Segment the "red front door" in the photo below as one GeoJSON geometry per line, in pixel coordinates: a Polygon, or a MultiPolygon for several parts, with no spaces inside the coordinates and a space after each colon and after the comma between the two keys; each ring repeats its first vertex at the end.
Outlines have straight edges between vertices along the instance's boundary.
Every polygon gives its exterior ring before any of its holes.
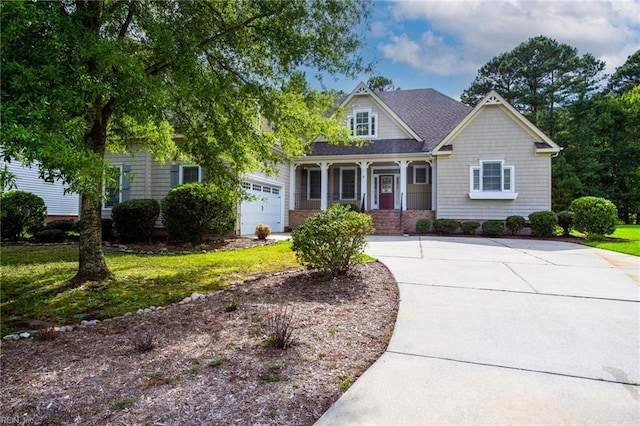
{"type": "Polygon", "coordinates": [[[379,177],[380,181],[379,206],[380,209],[394,209],[394,175],[382,175],[379,177]]]}

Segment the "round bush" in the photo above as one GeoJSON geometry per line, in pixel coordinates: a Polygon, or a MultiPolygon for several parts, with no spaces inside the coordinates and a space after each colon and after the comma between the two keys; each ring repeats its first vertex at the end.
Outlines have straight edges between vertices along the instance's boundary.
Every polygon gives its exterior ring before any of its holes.
{"type": "Polygon", "coordinates": [[[340,205],[333,205],[332,207],[309,218],[297,229],[292,232],[292,249],[296,254],[298,261],[309,268],[316,268],[322,275],[331,276],[344,274],[355,264],[361,261],[363,252],[366,245],[366,236],[375,231],[371,216],[353,211],[340,205]]]}
{"type": "Polygon", "coordinates": [[[34,194],[23,191],[11,191],[0,194],[0,203],[1,207],[0,218],[2,226],[1,230],[3,238],[17,239],[23,236],[27,233],[35,233],[43,228],[47,212],[45,204],[42,198],[34,194]]]}
{"type": "Polygon", "coordinates": [[[476,230],[480,227],[480,222],[470,221],[468,222],[464,222],[460,223],[460,228],[461,226],[462,232],[466,235],[474,235],[476,234],[476,230]]]}
{"type": "Polygon", "coordinates": [[[255,232],[254,232],[257,238],[261,240],[265,240],[271,233],[271,230],[269,226],[265,224],[258,224],[257,226],[256,224],[255,232]]]}
{"type": "Polygon", "coordinates": [[[430,230],[431,226],[431,222],[429,219],[423,218],[422,219],[418,219],[416,223],[416,232],[420,234],[427,234],[430,230]]]}
{"type": "Polygon", "coordinates": [[[562,227],[563,231],[563,236],[568,236],[573,228],[573,218],[574,214],[570,211],[562,211],[557,213],[558,219],[558,225],[562,227]]]}
{"type": "Polygon", "coordinates": [[[604,198],[587,196],[576,199],[570,205],[568,209],[574,213],[573,222],[574,229],[585,234],[589,237],[591,235],[610,235],[615,231],[617,220],[617,208],[612,202],[604,198]]]}
{"type": "Polygon", "coordinates": [[[439,234],[453,234],[459,227],[459,223],[452,219],[436,219],[433,223],[433,227],[435,232],[439,234]]]}
{"type": "Polygon", "coordinates": [[[516,235],[524,228],[525,224],[525,218],[521,216],[517,215],[513,215],[506,218],[506,227],[512,235],[516,235]]]}
{"type": "Polygon", "coordinates": [[[533,236],[545,238],[555,236],[555,231],[558,221],[557,215],[551,211],[541,211],[539,212],[531,213],[529,216],[531,227],[532,234],[533,236]]]}
{"type": "Polygon", "coordinates": [[[235,216],[236,200],[233,194],[225,192],[208,183],[190,183],[173,188],[162,201],[163,222],[166,227],[169,238],[173,240],[189,241],[195,244],[201,242],[205,233],[210,232],[221,234],[231,231],[235,226],[235,216]]]}
{"type": "Polygon", "coordinates": [[[497,220],[488,220],[482,223],[482,232],[487,235],[492,236],[499,236],[504,234],[505,225],[503,221],[497,220]]]}
{"type": "Polygon", "coordinates": [[[160,213],[160,206],[158,201],[150,199],[140,199],[138,200],[129,200],[118,204],[113,207],[112,212],[113,225],[119,237],[123,241],[145,241],[150,239],[155,223],[160,213]]]}

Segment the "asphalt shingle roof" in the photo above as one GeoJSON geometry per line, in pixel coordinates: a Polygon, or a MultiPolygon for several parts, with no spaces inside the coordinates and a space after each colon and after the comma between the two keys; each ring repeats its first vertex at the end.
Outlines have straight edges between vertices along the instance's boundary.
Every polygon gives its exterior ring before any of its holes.
{"type": "Polygon", "coordinates": [[[315,142],[311,155],[318,156],[338,155],[415,153],[431,151],[440,142],[471,112],[472,108],[457,101],[433,89],[413,89],[382,92],[375,93],[394,113],[424,141],[418,141],[411,139],[375,139],[361,147],[333,145],[326,142],[315,142]]]}

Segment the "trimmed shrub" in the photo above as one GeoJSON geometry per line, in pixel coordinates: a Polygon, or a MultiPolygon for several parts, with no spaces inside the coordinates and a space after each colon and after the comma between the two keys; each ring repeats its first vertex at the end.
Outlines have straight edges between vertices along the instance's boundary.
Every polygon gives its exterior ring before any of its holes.
{"type": "Polygon", "coordinates": [[[66,238],[66,234],[63,230],[59,229],[45,229],[35,233],[34,238],[36,242],[45,243],[56,243],[63,242],[66,238]]]}
{"type": "Polygon", "coordinates": [[[433,223],[433,227],[435,232],[439,234],[453,234],[459,227],[459,223],[452,219],[436,219],[433,223]]]}
{"type": "Polygon", "coordinates": [[[545,238],[555,236],[555,231],[558,221],[557,215],[551,211],[541,211],[539,212],[531,213],[529,216],[531,227],[532,234],[533,236],[545,238]]]}
{"type": "Polygon", "coordinates": [[[315,268],[324,276],[334,276],[344,274],[355,264],[362,260],[362,254],[366,245],[366,236],[375,231],[371,216],[349,210],[343,206],[337,204],[309,218],[297,229],[292,232],[292,248],[299,262],[311,269],[315,268]]]}
{"type": "Polygon", "coordinates": [[[271,230],[269,226],[264,224],[258,224],[255,229],[255,234],[257,238],[261,240],[265,240],[271,233],[271,230]]]}
{"type": "Polygon", "coordinates": [[[70,219],[63,219],[59,220],[55,220],[47,223],[46,225],[46,229],[55,229],[63,231],[65,234],[72,230],[74,227],[74,221],[70,219]]]}
{"type": "Polygon", "coordinates": [[[462,232],[466,235],[474,235],[476,234],[476,230],[480,227],[480,222],[470,221],[468,222],[461,222],[460,225],[462,232]]]}
{"type": "Polygon", "coordinates": [[[426,234],[430,231],[431,227],[431,222],[429,219],[423,218],[422,219],[418,219],[416,223],[416,232],[420,234],[426,234]]]}
{"type": "Polygon", "coordinates": [[[506,218],[506,227],[512,235],[518,234],[525,226],[525,218],[521,216],[517,215],[513,215],[506,218]]]}
{"type": "Polygon", "coordinates": [[[43,228],[47,213],[46,206],[42,198],[34,194],[23,191],[8,191],[10,192],[0,193],[0,204],[1,208],[0,215],[2,238],[16,239],[22,237],[27,233],[33,234],[43,228]]]}
{"type": "Polygon", "coordinates": [[[225,192],[208,183],[189,183],[173,188],[162,201],[163,222],[166,227],[169,238],[173,240],[188,241],[195,244],[201,242],[205,233],[209,232],[223,234],[234,229],[235,223],[236,198],[231,193],[225,192]]]}
{"type": "Polygon", "coordinates": [[[568,209],[574,213],[573,220],[573,225],[574,229],[585,234],[589,237],[594,234],[597,235],[610,235],[615,231],[617,220],[617,208],[612,202],[604,198],[587,196],[576,199],[570,205],[568,209]]]}
{"type": "Polygon", "coordinates": [[[504,234],[505,226],[505,222],[498,220],[488,220],[482,223],[482,232],[487,235],[492,236],[499,236],[504,234]]]}
{"type": "MultiPolygon", "coordinates": [[[[113,220],[109,218],[102,218],[101,221],[101,230],[102,240],[105,241],[109,241],[113,239],[113,228],[114,230],[113,224],[113,220]]],[[[78,229],[80,224],[78,220],[78,229]]]]}
{"type": "Polygon", "coordinates": [[[150,199],[138,199],[125,201],[116,205],[112,209],[112,214],[113,224],[118,236],[121,240],[126,242],[137,241],[145,241],[150,239],[155,223],[160,213],[160,206],[158,201],[150,199]]]}
{"type": "Polygon", "coordinates": [[[563,236],[569,236],[573,226],[573,219],[574,213],[570,211],[562,211],[557,213],[558,219],[558,225],[562,227],[563,231],[563,236]]]}

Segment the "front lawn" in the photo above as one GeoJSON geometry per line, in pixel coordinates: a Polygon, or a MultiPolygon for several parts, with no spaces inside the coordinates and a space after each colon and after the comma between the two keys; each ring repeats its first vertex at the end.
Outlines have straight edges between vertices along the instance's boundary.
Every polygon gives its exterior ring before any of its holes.
{"type": "Polygon", "coordinates": [[[205,294],[225,288],[232,283],[260,273],[269,273],[300,268],[296,261],[289,242],[280,243],[238,250],[179,255],[143,255],[117,252],[105,254],[108,265],[117,278],[113,281],[93,282],[76,288],[69,285],[68,281],[77,272],[78,250],[76,246],[63,245],[53,246],[21,246],[3,245],[0,262],[2,281],[0,292],[0,305],[2,328],[2,335],[33,328],[33,320],[48,321],[58,318],[60,324],[67,324],[84,319],[104,319],[151,306],[162,306],[179,301],[195,292],[205,294]]]}
{"type": "Polygon", "coordinates": [[[628,241],[587,241],[585,244],[589,246],[632,255],[640,256],[640,225],[618,225],[614,234],[610,235],[609,237],[617,238],[626,240],[628,241]]]}

